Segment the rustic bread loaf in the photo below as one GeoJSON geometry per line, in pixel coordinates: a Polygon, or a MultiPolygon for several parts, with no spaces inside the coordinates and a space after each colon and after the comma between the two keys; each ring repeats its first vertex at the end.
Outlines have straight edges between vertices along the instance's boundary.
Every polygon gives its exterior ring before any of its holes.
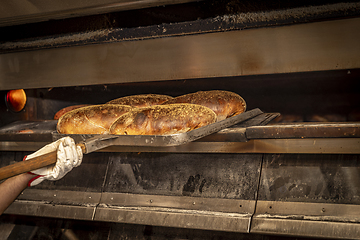
{"type": "Polygon", "coordinates": [[[61,116],[70,111],[83,107],[90,106],[90,104],[82,104],[78,105],[75,105],[66,107],[59,110],[54,116],[54,120],[58,120],[61,116]]]}
{"type": "Polygon", "coordinates": [[[107,104],[116,104],[127,105],[135,107],[145,107],[162,104],[164,102],[173,98],[173,97],[165,95],[153,94],[141,94],[139,95],[134,95],[123,97],[109,101],[107,104]]]}
{"type": "Polygon", "coordinates": [[[201,105],[189,104],[171,104],[167,105],[160,105],[135,109],[119,117],[110,128],[110,133],[120,135],[169,135],[171,134],[187,132],[200,127],[216,122],[216,114],[210,109],[201,105]]]}
{"type": "Polygon", "coordinates": [[[201,91],[180,96],[176,97],[165,102],[163,104],[185,103],[198,104],[209,108],[215,112],[217,116],[217,121],[223,120],[230,117],[240,114],[246,110],[246,102],[242,97],[235,93],[227,91],[215,90],[210,91],[201,91]]]}
{"type": "Polygon", "coordinates": [[[114,121],[122,115],[130,111],[132,107],[124,105],[115,105],[106,104],[102,105],[95,105],[76,109],[69,112],[65,114],[58,120],[57,127],[57,132],[64,134],[108,134],[110,126],[112,125],[114,121]]]}

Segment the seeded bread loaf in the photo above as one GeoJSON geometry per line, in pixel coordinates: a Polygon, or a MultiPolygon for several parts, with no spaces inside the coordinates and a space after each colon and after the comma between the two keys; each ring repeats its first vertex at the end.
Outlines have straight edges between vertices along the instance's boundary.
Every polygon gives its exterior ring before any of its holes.
{"type": "Polygon", "coordinates": [[[155,105],[159,105],[168,100],[172,99],[173,97],[165,95],[153,94],[142,94],[140,95],[132,95],[124,97],[123,97],[109,101],[107,104],[116,104],[127,105],[135,107],[146,107],[155,105]]]}
{"type": "Polygon", "coordinates": [[[57,132],[64,134],[109,134],[109,129],[113,122],[117,119],[122,115],[130,111],[132,107],[124,105],[119,105],[106,104],[102,105],[95,105],[76,109],[69,112],[60,117],[57,124],[57,132]]]}
{"type": "Polygon", "coordinates": [[[246,103],[244,99],[239,95],[233,92],[217,90],[210,91],[201,91],[184,95],[179,96],[169,100],[162,104],[187,103],[198,104],[209,108],[215,112],[217,116],[217,121],[223,120],[230,117],[240,114],[246,110],[246,103]]]}
{"type": "Polygon", "coordinates": [[[216,114],[210,109],[201,105],[189,104],[171,104],[167,105],[160,105],[135,109],[119,117],[110,128],[110,133],[120,135],[169,135],[171,134],[187,132],[200,127],[216,122],[216,114]]]}
{"type": "Polygon", "coordinates": [[[54,116],[54,120],[58,120],[61,116],[70,111],[83,107],[90,106],[90,104],[82,104],[80,105],[76,105],[70,106],[63,108],[57,112],[54,116]]]}

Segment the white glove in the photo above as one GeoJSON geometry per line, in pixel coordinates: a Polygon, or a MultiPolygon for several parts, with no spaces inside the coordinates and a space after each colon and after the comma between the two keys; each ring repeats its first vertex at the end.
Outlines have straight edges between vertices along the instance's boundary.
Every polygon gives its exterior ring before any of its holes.
{"type": "Polygon", "coordinates": [[[43,155],[50,152],[57,151],[57,161],[55,165],[46,166],[46,167],[29,172],[36,176],[29,181],[28,186],[34,186],[40,183],[44,180],[59,180],[75,167],[79,166],[82,161],[83,155],[82,151],[80,147],[75,145],[75,143],[73,139],[69,137],[65,137],[45,146],[39,150],[34,153],[27,156],[24,160],[28,160],[38,156],[43,155]]]}

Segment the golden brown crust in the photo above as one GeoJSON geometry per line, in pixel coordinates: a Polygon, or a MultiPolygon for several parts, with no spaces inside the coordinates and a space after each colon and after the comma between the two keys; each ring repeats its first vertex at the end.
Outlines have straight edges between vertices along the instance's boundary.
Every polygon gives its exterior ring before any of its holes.
{"type": "Polygon", "coordinates": [[[112,125],[114,121],[122,115],[130,111],[133,107],[122,105],[115,105],[106,104],[102,105],[95,105],[76,109],[69,112],[65,114],[58,120],[57,127],[57,132],[64,134],[108,134],[110,126],[112,125]]]}
{"type": "Polygon", "coordinates": [[[70,111],[83,107],[90,106],[90,104],[79,104],[81,105],[76,105],[70,106],[63,108],[57,112],[54,116],[54,120],[58,120],[61,116],[70,111]]]}
{"type": "Polygon", "coordinates": [[[107,104],[115,104],[128,105],[134,107],[147,107],[155,105],[159,105],[166,101],[167,101],[173,98],[173,97],[165,95],[153,94],[141,94],[139,95],[134,95],[123,97],[107,102],[107,104]]]}
{"type": "Polygon", "coordinates": [[[192,130],[216,122],[216,114],[210,109],[201,105],[189,104],[170,104],[168,105],[159,105],[150,107],[134,109],[118,118],[110,128],[110,133],[120,135],[169,135],[171,134],[187,132],[192,130]]]}
{"type": "Polygon", "coordinates": [[[198,104],[209,108],[215,112],[217,116],[217,121],[223,120],[230,117],[240,114],[246,110],[246,102],[242,97],[235,93],[227,91],[215,90],[210,91],[201,91],[180,96],[174,98],[162,104],[185,103],[198,104]]]}

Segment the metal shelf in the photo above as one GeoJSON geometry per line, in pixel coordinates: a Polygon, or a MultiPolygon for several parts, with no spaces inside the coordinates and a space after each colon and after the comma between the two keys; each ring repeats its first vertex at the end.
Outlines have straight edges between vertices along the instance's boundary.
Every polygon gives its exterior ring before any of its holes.
{"type": "MultiPolygon", "coordinates": [[[[343,154],[360,154],[360,123],[309,123],[281,124],[261,126],[250,126],[246,125],[256,123],[256,117],[250,122],[228,128],[193,142],[174,147],[150,147],[142,146],[138,147],[130,146],[112,146],[98,151],[101,152],[158,152],[181,153],[312,153],[343,154]]],[[[38,123],[37,124],[41,132],[27,133],[17,134],[18,129],[16,123],[13,125],[15,132],[4,131],[0,130],[0,151],[35,151],[53,140],[52,133],[55,128],[56,121],[43,122],[47,125],[47,130],[38,123]]],[[[257,122],[260,125],[266,124],[277,115],[270,114],[266,121],[261,123],[257,122]]],[[[27,126],[25,123],[18,126],[27,126]]],[[[260,115],[258,119],[264,119],[260,115]]]]}

